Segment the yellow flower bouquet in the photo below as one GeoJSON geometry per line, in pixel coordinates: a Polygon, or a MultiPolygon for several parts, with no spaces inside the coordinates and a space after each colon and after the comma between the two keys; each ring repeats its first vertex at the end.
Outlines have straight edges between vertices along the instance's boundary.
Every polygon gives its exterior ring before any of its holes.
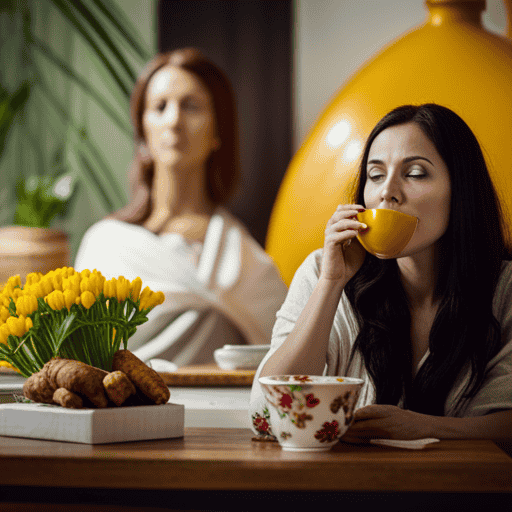
{"type": "Polygon", "coordinates": [[[98,270],[77,272],[71,266],[49,271],[46,275],[39,273],[29,273],[23,286],[19,275],[10,277],[5,285],[0,290],[0,365],[12,367],[26,377],[38,372],[53,357],[73,359],[110,372],[114,355],[121,345],[126,349],[128,340],[136,330],[137,326],[147,321],[147,315],[150,310],[164,301],[164,293],[154,292],[147,287],[142,290],[142,280],[138,277],[131,282],[122,276],[108,280],[98,270]]]}

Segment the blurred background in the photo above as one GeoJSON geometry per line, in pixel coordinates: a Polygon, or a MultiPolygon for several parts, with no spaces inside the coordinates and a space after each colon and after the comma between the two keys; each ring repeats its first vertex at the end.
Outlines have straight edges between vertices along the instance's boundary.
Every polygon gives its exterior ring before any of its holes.
{"type": "MultiPolygon", "coordinates": [[[[127,175],[132,156],[132,133],[128,115],[128,101],[134,79],[154,52],[186,46],[198,47],[226,71],[237,93],[241,146],[242,186],[228,206],[245,224],[263,246],[273,203],[290,159],[304,140],[324,107],[349,77],[366,61],[389,42],[425,21],[427,11],[423,0],[41,0],[0,0],[0,227],[14,223],[17,182],[30,176],[71,175],[77,188],[67,211],[53,221],[52,226],[65,230],[70,235],[72,258],[87,227],[124,204],[129,198],[127,175]]],[[[487,29],[500,35],[506,29],[506,11],[502,0],[489,0],[482,20],[487,29]]]]}

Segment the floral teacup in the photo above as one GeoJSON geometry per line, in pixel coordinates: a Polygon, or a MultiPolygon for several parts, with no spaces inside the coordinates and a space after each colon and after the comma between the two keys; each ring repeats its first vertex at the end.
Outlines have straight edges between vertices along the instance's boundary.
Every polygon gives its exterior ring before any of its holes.
{"type": "Polygon", "coordinates": [[[259,380],[268,405],[269,417],[272,432],[284,450],[297,451],[328,451],[348,429],[352,421],[356,403],[364,380],[346,377],[293,375],[274,376],[260,377],[259,380]]]}

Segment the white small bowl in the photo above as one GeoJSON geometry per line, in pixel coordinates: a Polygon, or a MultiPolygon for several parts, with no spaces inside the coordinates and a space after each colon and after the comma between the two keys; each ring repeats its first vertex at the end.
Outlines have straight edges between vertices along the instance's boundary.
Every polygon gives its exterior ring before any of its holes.
{"type": "Polygon", "coordinates": [[[246,369],[249,370],[257,369],[259,365],[269,350],[271,345],[224,345],[223,347],[214,351],[214,359],[218,366],[223,369],[228,370],[246,369]]]}
{"type": "Polygon", "coordinates": [[[271,430],[284,450],[297,451],[325,451],[331,449],[345,433],[353,420],[355,408],[363,383],[361,379],[345,377],[296,375],[262,376],[259,379],[268,407],[271,430]]]}

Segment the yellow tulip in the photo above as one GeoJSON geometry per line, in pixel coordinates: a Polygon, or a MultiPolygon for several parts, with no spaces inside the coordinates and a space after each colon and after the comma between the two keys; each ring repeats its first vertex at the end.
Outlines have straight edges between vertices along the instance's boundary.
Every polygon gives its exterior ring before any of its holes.
{"type": "Polygon", "coordinates": [[[158,291],[151,296],[151,307],[154,307],[163,303],[165,299],[165,296],[163,292],[159,291],[158,291]]]}
{"type": "Polygon", "coordinates": [[[81,292],[80,286],[81,280],[80,275],[78,274],[74,274],[63,281],[63,291],[68,290],[72,290],[78,296],[81,292]]]}
{"type": "Polygon", "coordinates": [[[75,304],[76,299],[77,295],[74,291],[74,290],[69,289],[65,289],[63,293],[65,305],[68,310],[70,310],[72,305],[75,304]]]}
{"type": "Polygon", "coordinates": [[[88,290],[85,290],[81,295],[80,297],[81,303],[86,309],[88,309],[95,303],[96,299],[96,298],[92,292],[88,290]]]}
{"type": "Polygon", "coordinates": [[[19,288],[15,288],[12,295],[13,300],[16,302],[16,301],[19,297],[23,296],[24,293],[22,289],[19,288]]]}
{"type": "Polygon", "coordinates": [[[66,307],[63,292],[59,290],[55,290],[49,294],[46,298],[48,305],[54,310],[60,310],[66,307]]]}
{"type": "Polygon", "coordinates": [[[125,300],[130,294],[130,283],[127,279],[122,276],[119,276],[116,283],[116,296],[119,302],[121,302],[125,300]]]}
{"type": "Polygon", "coordinates": [[[0,323],[4,323],[10,315],[8,308],[4,306],[0,306],[0,323]]]}
{"type": "Polygon", "coordinates": [[[0,343],[6,344],[7,343],[7,339],[10,334],[10,331],[8,326],[6,325],[8,324],[2,324],[0,327],[0,343]]]}
{"type": "Polygon", "coordinates": [[[38,304],[36,295],[31,294],[26,294],[19,297],[16,301],[16,310],[17,314],[23,314],[25,317],[32,313],[38,309],[38,304]]]}
{"type": "Polygon", "coordinates": [[[92,291],[96,297],[97,296],[98,296],[102,290],[105,279],[99,272],[95,271],[93,271],[89,277],[89,280],[92,287],[92,291]]]}
{"type": "Polygon", "coordinates": [[[94,293],[94,288],[92,283],[89,277],[85,277],[84,279],[83,277],[80,283],[80,290],[81,292],[90,291],[93,295],[94,293]]]}
{"type": "Polygon", "coordinates": [[[26,332],[26,328],[25,320],[26,322],[25,316],[21,315],[17,318],[12,316],[8,318],[5,325],[9,328],[10,334],[12,334],[19,337],[23,336],[26,332]]]}
{"type": "Polygon", "coordinates": [[[43,277],[39,283],[39,286],[42,293],[42,296],[46,296],[53,292],[54,291],[53,284],[51,280],[51,279],[46,276],[44,277],[43,277]]]}
{"type": "Polygon", "coordinates": [[[61,269],[61,274],[63,278],[64,279],[69,278],[69,277],[74,275],[75,273],[75,271],[73,267],[64,267],[61,269]]]}
{"type": "Polygon", "coordinates": [[[54,290],[64,291],[63,290],[63,275],[56,271],[52,277],[52,282],[54,290]]]}
{"type": "Polygon", "coordinates": [[[38,272],[32,272],[34,273],[29,273],[26,277],[25,288],[39,282],[41,280],[42,274],[38,272]]]}
{"type": "Polygon", "coordinates": [[[103,284],[103,292],[105,297],[107,298],[111,298],[116,296],[116,280],[114,279],[110,279],[112,280],[106,281],[103,284]]]}
{"type": "Polygon", "coordinates": [[[148,299],[153,292],[151,290],[147,285],[142,291],[139,298],[140,301],[139,306],[139,310],[142,311],[142,310],[147,308],[146,304],[148,299]]]}
{"type": "Polygon", "coordinates": [[[26,331],[33,327],[33,323],[31,318],[29,317],[27,317],[25,321],[25,327],[26,331]]]}
{"type": "Polygon", "coordinates": [[[7,284],[8,287],[10,285],[12,289],[16,288],[17,287],[21,287],[21,279],[19,273],[18,275],[12,276],[8,279],[7,284]]]}
{"type": "Polygon", "coordinates": [[[131,299],[136,302],[139,298],[142,286],[142,281],[140,277],[136,277],[131,283],[131,299]]]}
{"type": "Polygon", "coordinates": [[[89,277],[91,273],[90,270],[86,269],[85,269],[81,271],[80,274],[82,278],[87,278],[89,277]]]}

